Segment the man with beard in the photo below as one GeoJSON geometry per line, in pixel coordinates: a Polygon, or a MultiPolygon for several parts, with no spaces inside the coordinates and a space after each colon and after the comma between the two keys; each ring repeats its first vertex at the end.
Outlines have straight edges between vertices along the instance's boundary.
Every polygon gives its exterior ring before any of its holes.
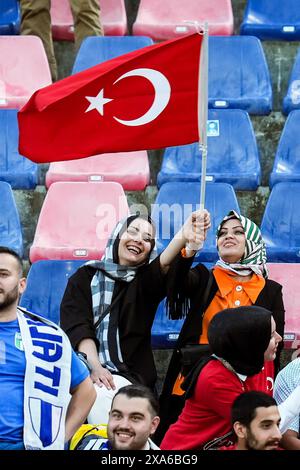
{"type": "Polygon", "coordinates": [[[22,273],[22,260],[12,249],[0,246],[0,408],[0,450],[55,450],[64,449],[65,444],[87,417],[96,396],[87,368],[72,350],[68,338],[58,326],[42,317],[17,307],[19,297],[25,290],[26,280],[22,273]]]}
{"type": "Polygon", "coordinates": [[[155,431],[160,421],[159,414],[158,402],[153,393],[148,387],[140,384],[132,384],[120,388],[116,393],[112,401],[107,428],[108,439],[105,439],[92,432],[81,440],[74,450],[118,450],[122,451],[131,450],[160,450],[152,441],[150,437],[155,431]]]}
{"type": "Polygon", "coordinates": [[[279,428],[280,422],[280,416],[275,399],[265,393],[257,391],[251,391],[240,394],[233,403],[232,408],[232,424],[236,440],[236,445],[229,447],[223,447],[219,450],[279,450],[278,446],[282,436],[279,428]]]}

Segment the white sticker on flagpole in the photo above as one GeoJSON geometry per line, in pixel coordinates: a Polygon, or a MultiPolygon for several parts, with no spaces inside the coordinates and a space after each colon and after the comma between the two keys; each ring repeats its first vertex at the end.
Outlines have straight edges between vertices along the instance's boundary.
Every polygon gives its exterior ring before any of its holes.
{"type": "Polygon", "coordinates": [[[219,120],[208,120],[207,123],[207,136],[210,137],[216,137],[220,135],[219,120]]]}

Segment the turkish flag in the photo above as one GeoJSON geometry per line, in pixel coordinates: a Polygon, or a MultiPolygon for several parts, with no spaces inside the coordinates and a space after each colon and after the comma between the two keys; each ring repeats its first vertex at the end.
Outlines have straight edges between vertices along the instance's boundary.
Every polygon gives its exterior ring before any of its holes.
{"type": "Polygon", "coordinates": [[[77,159],[97,154],[159,148],[190,143],[199,140],[197,123],[199,63],[203,35],[195,33],[180,38],[149,46],[102,63],[36,91],[18,114],[19,128],[19,152],[33,161],[39,163],[77,159]]]}

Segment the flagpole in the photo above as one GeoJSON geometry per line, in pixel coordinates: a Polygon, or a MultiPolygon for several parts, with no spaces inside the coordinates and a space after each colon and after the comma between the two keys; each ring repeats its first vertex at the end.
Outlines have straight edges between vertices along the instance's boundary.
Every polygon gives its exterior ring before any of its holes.
{"type": "Polygon", "coordinates": [[[199,145],[199,151],[202,155],[201,183],[200,188],[200,210],[203,210],[205,206],[206,174],[207,158],[207,130],[208,108],[208,23],[204,22],[204,27],[201,33],[203,37],[199,63],[198,95],[198,123],[199,145]]]}

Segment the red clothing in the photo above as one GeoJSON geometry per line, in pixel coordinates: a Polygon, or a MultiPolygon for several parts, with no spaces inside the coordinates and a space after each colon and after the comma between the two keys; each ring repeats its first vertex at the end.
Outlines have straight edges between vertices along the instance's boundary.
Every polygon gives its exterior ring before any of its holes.
{"type": "Polygon", "coordinates": [[[260,373],[255,375],[251,377],[248,377],[246,381],[251,390],[255,390],[262,391],[266,393],[271,396],[273,396],[274,373],[274,361],[269,361],[264,363],[264,367],[260,373]]]}
{"type": "MultiPolygon", "coordinates": [[[[237,450],[236,448],[237,444],[235,444],[231,446],[226,447],[228,446],[223,446],[218,449],[218,450],[223,451],[233,451],[237,450]]],[[[278,447],[274,450],[285,450],[282,448],[278,447]]]]}
{"type": "Polygon", "coordinates": [[[229,370],[219,360],[212,360],[203,368],[199,375],[192,398],[186,400],[183,410],[176,423],[170,426],[160,446],[161,450],[200,450],[205,443],[230,431],[231,427],[231,410],[232,404],[236,397],[245,391],[258,390],[265,392],[267,388],[266,374],[269,368],[264,368],[261,373],[244,381],[240,380],[238,376],[229,370]]]}

